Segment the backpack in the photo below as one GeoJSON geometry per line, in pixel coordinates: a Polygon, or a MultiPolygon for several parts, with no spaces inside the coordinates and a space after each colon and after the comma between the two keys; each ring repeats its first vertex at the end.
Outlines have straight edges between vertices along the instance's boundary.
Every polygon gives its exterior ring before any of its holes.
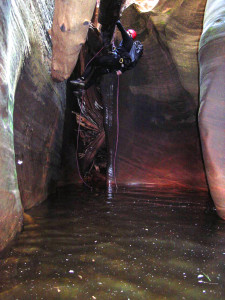
{"type": "Polygon", "coordinates": [[[139,41],[135,41],[133,44],[133,45],[129,53],[131,59],[130,68],[132,68],[136,65],[138,61],[141,57],[143,54],[143,46],[141,42],[139,41]]]}
{"type": "Polygon", "coordinates": [[[121,54],[117,52],[117,49],[115,49],[112,53],[114,57],[118,58],[118,57],[123,59],[123,61],[121,64],[121,69],[123,72],[127,70],[129,70],[135,67],[138,61],[141,57],[143,54],[143,46],[141,42],[139,41],[135,41],[133,44],[131,49],[129,53],[128,52],[124,53],[121,54]]]}

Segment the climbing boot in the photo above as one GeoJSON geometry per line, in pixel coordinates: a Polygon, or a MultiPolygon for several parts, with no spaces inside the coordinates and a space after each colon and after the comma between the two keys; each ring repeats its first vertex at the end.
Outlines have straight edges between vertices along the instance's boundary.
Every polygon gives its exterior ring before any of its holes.
{"type": "Polygon", "coordinates": [[[69,82],[74,85],[78,85],[82,87],[86,86],[85,85],[85,84],[84,80],[83,80],[79,78],[79,79],[71,81],[69,82]]]}
{"type": "Polygon", "coordinates": [[[73,91],[73,94],[76,96],[82,96],[82,94],[83,90],[79,89],[81,90],[73,91]]]}

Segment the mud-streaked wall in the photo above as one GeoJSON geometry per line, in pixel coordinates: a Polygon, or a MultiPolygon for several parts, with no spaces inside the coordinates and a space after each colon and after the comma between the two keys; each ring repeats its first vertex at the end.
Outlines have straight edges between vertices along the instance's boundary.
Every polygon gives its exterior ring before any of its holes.
{"type": "Polygon", "coordinates": [[[26,1],[15,0],[13,1],[1,1],[0,6],[0,125],[0,250],[4,248],[21,228],[23,208],[30,207],[36,203],[44,200],[49,189],[49,184],[56,176],[60,163],[60,153],[65,105],[65,91],[64,84],[53,83],[50,75],[51,41],[47,32],[51,25],[54,7],[54,1],[40,0],[30,0],[26,1]],[[22,193],[19,193],[17,178],[24,175],[23,180],[19,182],[22,193]],[[56,169],[51,169],[53,163],[56,169]]]}

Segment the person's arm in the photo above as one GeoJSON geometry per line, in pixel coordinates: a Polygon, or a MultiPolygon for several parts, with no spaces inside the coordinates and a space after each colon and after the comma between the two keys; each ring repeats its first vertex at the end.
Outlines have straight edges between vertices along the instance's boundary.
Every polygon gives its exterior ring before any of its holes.
{"type": "Polygon", "coordinates": [[[124,28],[119,20],[116,22],[116,24],[121,33],[122,37],[122,38],[124,41],[132,39],[124,28]]]}

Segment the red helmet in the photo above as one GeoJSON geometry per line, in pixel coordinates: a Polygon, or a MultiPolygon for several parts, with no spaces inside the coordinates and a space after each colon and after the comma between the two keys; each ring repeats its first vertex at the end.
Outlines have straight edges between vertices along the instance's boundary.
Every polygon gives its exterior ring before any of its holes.
{"type": "Polygon", "coordinates": [[[132,29],[128,29],[127,31],[130,35],[131,33],[132,38],[135,39],[137,35],[136,31],[132,29]]]}

